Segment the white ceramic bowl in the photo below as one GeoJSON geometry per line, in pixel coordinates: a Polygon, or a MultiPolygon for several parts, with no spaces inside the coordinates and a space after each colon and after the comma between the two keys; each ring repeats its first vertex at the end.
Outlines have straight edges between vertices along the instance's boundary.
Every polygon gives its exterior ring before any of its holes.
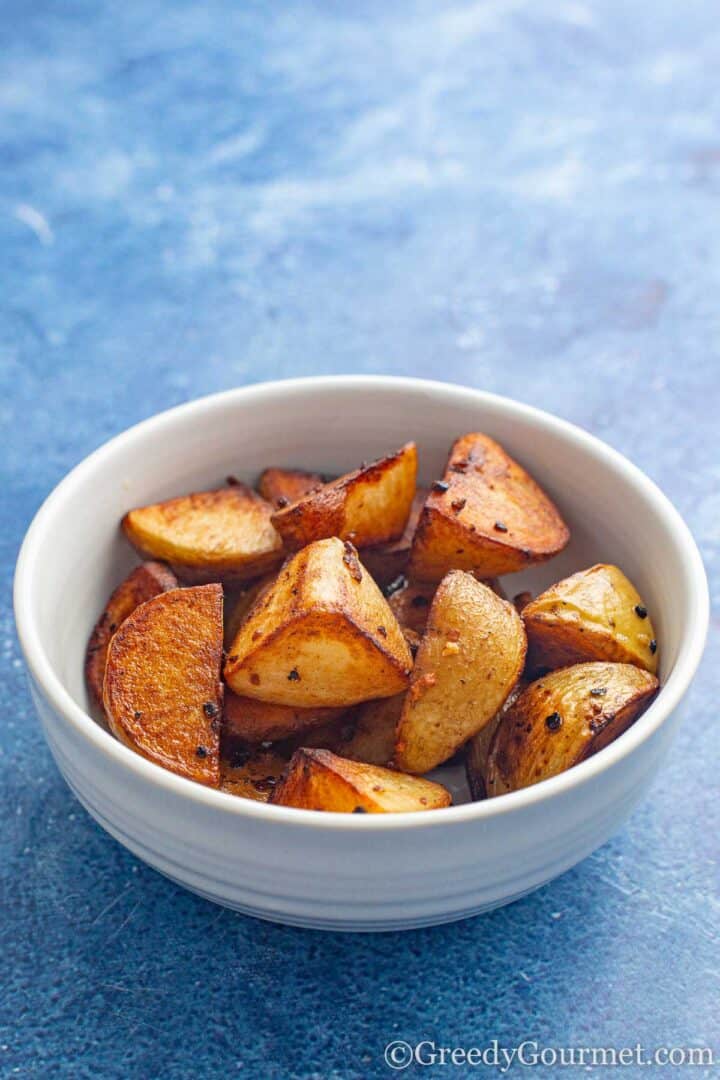
{"type": "MultiPolygon", "coordinates": [[[[700,556],[690,533],[668,500],[636,467],[601,442],[565,422],[511,400],[451,385],[386,377],[345,376],[295,380],[248,387],[209,397],[156,416],[110,441],[71,472],[47,499],[30,527],[19,558],[15,584],[16,619],[38,713],[55,760],[79,800],[110,834],[163,874],[210,899],[262,918],[314,927],[354,930],[413,927],[462,918],[516,899],[571,867],[612,835],[644,793],[676,731],[682,701],[701,657],[708,620],[707,584],[700,556]],[[595,561],[615,561],[632,577],[650,608],[660,643],[662,690],[648,711],[612,745],[574,769],[530,788],[486,802],[468,803],[433,812],[384,816],[327,814],[259,804],[202,787],[153,765],[114,740],[89,716],[82,672],[86,639],[108,593],[136,560],[119,534],[118,519],[131,506],[218,484],[229,472],[253,480],[265,464],[294,465],[338,473],[414,438],[420,447],[421,479],[440,476],[449,445],[459,433],[483,430],[499,439],[554,496],[572,528],[572,543],[557,560],[511,579],[509,589],[539,588],[595,561]]],[[[457,772],[446,777],[460,799],[467,798],[457,772]]]]}

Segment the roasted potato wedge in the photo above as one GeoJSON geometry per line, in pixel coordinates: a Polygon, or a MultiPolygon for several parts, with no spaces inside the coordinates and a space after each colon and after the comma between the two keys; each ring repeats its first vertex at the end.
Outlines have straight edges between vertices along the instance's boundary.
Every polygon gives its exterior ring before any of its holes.
{"type": "Polygon", "coordinates": [[[466,745],[465,752],[465,763],[467,780],[473,801],[479,801],[487,798],[486,773],[488,754],[495,733],[505,714],[528,684],[522,678],[513,689],[504,703],[494,716],[479,733],[470,739],[466,745]]]}
{"type": "Polygon", "coordinates": [[[522,622],[514,607],[466,572],[453,570],[440,582],[430,609],[426,630],[421,642],[396,734],[395,763],[407,772],[425,773],[450,758],[460,746],[483,729],[501,707],[522,674],[526,652],[526,638],[522,622]]]}
{"type": "Polygon", "coordinates": [[[275,468],[268,468],[263,471],[258,481],[257,488],[260,495],[276,509],[281,509],[310,493],[320,489],[326,482],[320,474],[301,470],[294,470],[275,468]]]}
{"type": "Polygon", "coordinates": [[[428,488],[418,488],[412,502],[411,509],[403,533],[398,539],[364,548],[363,553],[364,564],[381,587],[388,585],[404,572],[408,563],[412,542],[422,508],[429,492],[428,488]]]}
{"type": "Polygon", "coordinates": [[[638,592],[622,571],[613,565],[597,564],[557,583],[524,606],[522,612],[529,643],[529,665],[531,669],[546,668],[553,669],[579,663],[600,660],[635,664],[654,674],[657,670],[657,642],[651,620],[638,592]]]}
{"type": "Polygon", "coordinates": [[[234,755],[228,760],[220,760],[220,788],[227,793],[261,802],[267,802],[288,765],[288,758],[270,750],[259,750],[251,755],[234,755]]]}
{"type": "Polygon", "coordinates": [[[633,665],[592,661],[560,669],[538,679],[525,689],[506,712],[495,733],[489,751],[485,773],[488,795],[493,796],[527,787],[557,774],[586,759],[606,746],[627,729],[646,708],[657,691],[659,684],[655,676],[633,665]]]}
{"type": "Polygon", "coordinates": [[[409,559],[409,574],[421,580],[438,581],[451,569],[469,570],[482,578],[513,572],[550,558],[560,552],[568,542],[569,532],[554,504],[523,468],[509,456],[498,443],[484,434],[476,433],[463,436],[453,445],[443,479],[433,485],[420,516],[409,559]]]}
{"type": "Polygon", "coordinates": [[[272,523],[280,534],[288,550],[296,550],[314,541],[333,536],[351,540],[358,548],[393,540],[401,536],[408,519],[416,489],[417,451],[415,444],[410,442],[394,453],[345,475],[273,514],[272,523]]]}
{"type": "Polygon", "coordinates": [[[380,590],[363,566],[353,545],[334,537],[311,544],[287,561],[274,584],[249,613],[232,644],[224,672],[227,683],[237,694],[279,704],[305,708],[350,706],[364,700],[395,695],[407,686],[412,663],[410,651],[394,616],[380,590]]]}
{"type": "Polygon", "coordinates": [[[300,748],[293,756],[285,776],[275,789],[270,801],[275,804],[307,809],[341,812],[378,813],[428,810],[448,806],[451,801],[450,793],[439,784],[417,777],[411,777],[386,768],[348,760],[323,749],[300,748]]]}
{"type": "Polygon", "coordinates": [[[178,582],[171,570],[163,563],[150,561],[144,563],[132,570],[128,576],[112,593],[103,612],[94,627],[88,642],[85,659],[85,680],[92,702],[99,708],[103,708],[103,686],[108,648],[112,637],[122,622],[142,603],[165,591],[177,588],[178,582]]]}
{"type": "Polygon", "coordinates": [[[230,690],[225,691],[223,722],[225,731],[229,737],[250,745],[284,740],[337,720],[343,713],[343,709],[321,708],[298,708],[293,706],[272,704],[236,694],[230,690]]]}
{"type": "Polygon", "coordinates": [[[131,544],[143,555],[166,560],[183,582],[194,584],[217,582],[233,584],[259,576],[283,560],[282,541],[271,522],[272,506],[244,484],[236,483],[226,488],[187,495],[132,510],[123,517],[122,527],[131,544]]]}
{"type": "Polygon", "coordinates": [[[340,719],[300,734],[285,745],[290,752],[302,747],[327,749],[347,759],[385,766],[390,764],[394,752],[395,730],[401,713],[404,693],[392,697],[365,702],[344,713],[340,719]]]}
{"type": "Polygon", "coordinates": [[[120,740],[154,763],[202,784],[216,787],[219,782],[219,738],[223,691],[220,676],[222,653],[222,587],[216,584],[163,592],[136,608],[120,626],[110,642],[104,684],[104,707],[112,733],[120,740]]]}

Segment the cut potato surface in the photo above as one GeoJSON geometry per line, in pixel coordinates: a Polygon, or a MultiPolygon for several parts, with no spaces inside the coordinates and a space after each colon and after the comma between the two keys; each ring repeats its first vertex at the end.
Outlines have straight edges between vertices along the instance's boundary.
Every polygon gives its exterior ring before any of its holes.
{"type": "Polygon", "coordinates": [[[633,665],[601,662],[591,662],[563,668],[538,679],[525,689],[507,711],[499,725],[491,744],[486,767],[487,795],[492,796],[523,788],[555,775],[584,760],[606,746],[626,730],[648,705],[657,691],[659,684],[652,674],[633,665]]]}
{"type": "Polygon", "coordinates": [[[223,718],[224,732],[229,738],[236,739],[248,744],[257,744],[282,740],[307,732],[336,720],[342,715],[343,709],[319,708],[301,708],[285,705],[272,704],[236,694],[228,689],[225,693],[223,718]]]}
{"type": "Polygon", "coordinates": [[[439,784],[381,767],[348,760],[326,750],[302,748],[294,754],[284,778],[275,789],[270,802],[277,804],[307,809],[353,813],[380,813],[428,810],[448,806],[451,801],[450,793],[439,784]]]}
{"type": "Polygon", "coordinates": [[[111,638],[121,624],[140,604],[165,591],[176,588],[178,584],[176,577],[165,564],[150,561],[136,567],[112,593],[103,612],[92,631],[86,651],[85,666],[86,683],[93,703],[98,707],[103,708],[103,686],[108,648],[111,638]]]}
{"type": "Polygon", "coordinates": [[[526,651],[526,638],[522,622],[514,607],[468,573],[452,570],[438,587],[430,609],[426,630],[421,642],[396,734],[395,763],[408,772],[425,773],[450,758],[460,746],[483,729],[501,707],[522,674],[526,651]]]}
{"type": "Polygon", "coordinates": [[[283,560],[282,542],[271,522],[272,506],[244,484],[236,483],[226,488],[187,495],[132,510],[123,518],[122,527],[128,539],[141,554],[166,560],[181,580],[190,583],[221,582],[232,584],[258,576],[283,560]]]}
{"type": "Polygon", "coordinates": [[[630,581],[615,565],[598,564],[562,580],[525,605],[522,614],[528,637],[530,666],[535,669],[543,667],[552,669],[586,661],[601,660],[635,664],[654,674],[657,669],[657,644],[652,622],[640,596],[630,581]]]}
{"type": "Polygon", "coordinates": [[[429,492],[428,488],[418,488],[412,502],[411,509],[402,535],[396,540],[363,548],[363,562],[377,582],[382,586],[388,585],[406,570],[417,524],[426,498],[429,492]]]}
{"type": "Polygon", "coordinates": [[[273,514],[272,522],[289,550],[296,550],[316,540],[332,537],[351,540],[357,548],[393,540],[401,536],[407,523],[416,489],[417,451],[415,443],[409,443],[396,452],[345,475],[273,514]]]}
{"type": "Polygon", "coordinates": [[[225,668],[225,680],[236,693],[274,703],[306,708],[349,706],[372,698],[392,696],[406,688],[413,660],[401,630],[383,595],[361,563],[353,545],[333,537],[309,545],[286,562],[274,584],[251,610],[231,646],[225,668]]]}
{"type": "Polygon", "coordinates": [[[324,486],[325,482],[321,474],[293,469],[266,468],[261,475],[257,485],[260,495],[276,509],[285,507],[301,498],[309,493],[317,490],[324,486]]]}
{"type": "Polygon", "coordinates": [[[550,558],[560,552],[568,542],[569,532],[554,504],[525,470],[494,440],[483,434],[474,433],[460,437],[453,446],[443,479],[433,485],[420,516],[409,561],[409,574],[422,580],[439,581],[451,568],[468,570],[483,578],[510,573],[550,558]]]}
{"type": "Polygon", "coordinates": [[[271,750],[260,750],[251,756],[232,757],[229,761],[222,760],[220,764],[220,788],[227,793],[261,802],[268,802],[277,784],[288,765],[288,758],[280,755],[271,750]]]}
{"type": "Polygon", "coordinates": [[[136,608],[121,625],[110,642],[104,685],[104,705],[110,727],[117,738],[151,761],[185,777],[210,786],[219,785],[219,737],[222,708],[222,685],[219,678],[222,655],[222,588],[216,584],[164,592],[136,608]]]}

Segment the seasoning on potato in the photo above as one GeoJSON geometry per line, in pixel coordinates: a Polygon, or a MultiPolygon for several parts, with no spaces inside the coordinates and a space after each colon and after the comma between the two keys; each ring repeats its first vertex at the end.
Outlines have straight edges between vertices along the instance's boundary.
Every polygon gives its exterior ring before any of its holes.
{"type": "Polygon", "coordinates": [[[658,663],[656,636],[648,611],[632,583],[615,565],[598,564],[562,580],[525,605],[522,612],[529,643],[529,665],[535,669],[543,667],[552,669],[586,661],[601,660],[635,664],[654,674],[658,663]]]}
{"type": "Polygon", "coordinates": [[[451,803],[451,794],[439,784],[382,767],[344,759],[326,750],[300,748],[293,756],[285,776],[275,789],[270,801],[275,804],[307,809],[351,813],[379,813],[429,810],[447,806],[451,803]]]}
{"type": "Polygon", "coordinates": [[[219,780],[219,740],[223,691],[220,676],[222,653],[222,586],[212,584],[163,592],[136,608],[122,623],[110,642],[104,684],[104,706],[110,728],[118,739],[154,763],[197,782],[217,788],[219,780]]]}
{"type": "Polygon", "coordinates": [[[288,550],[296,550],[314,541],[331,537],[350,540],[358,548],[394,540],[402,535],[408,519],[416,489],[417,450],[411,441],[394,453],[345,475],[272,514],[272,523],[282,537],[288,550]]]}
{"type": "Polygon", "coordinates": [[[176,588],[178,584],[176,577],[168,567],[162,563],[150,561],[137,566],[112,593],[103,612],[94,627],[88,642],[85,660],[85,680],[93,703],[102,710],[103,704],[103,686],[108,648],[113,635],[121,624],[140,604],[165,591],[176,588]]]}
{"type": "Polygon", "coordinates": [[[433,485],[419,519],[409,561],[409,574],[422,580],[439,581],[453,568],[471,571],[482,578],[514,572],[557,555],[568,544],[569,532],[556,507],[530,475],[494,440],[482,433],[464,435],[453,444],[443,479],[433,485]]]}
{"type": "Polygon", "coordinates": [[[272,703],[306,708],[350,706],[364,700],[397,694],[407,686],[413,659],[401,630],[382,593],[360,561],[354,546],[335,537],[310,544],[287,561],[271,588],[252,609],[230,647],[224,673],[226,681],[236,693],[272,703]]]}
{"type": "Polygon", "coordinates": [[[231,487],[187,495],[132,510],[123,517],[122,527],[129,541],[142,555],[167,561],[181,581],[192,584],[219,582],[232,584],[256,577],[282,561],[282,540],[271,523],[272,506],[244,484],[234,483],[231,487]]]}
{"type": "Polygon", "coordinates": [[[412,773],[424,773],[450,758],[460,746],[484,727],[497,712],[522,674],[526,651],[526,638],[522,622],[514,607],[468,573],[456,570],[447,574],[435,593],[396,733],[395,763],[401,768],[412,773]]]}
{"type": "Polygon", "coordinates": [[[557,774],[588,758],[606,746],[626,730],[648,706],[658,689],[659,683],[654,675],[634,665],[606,662],[589,662],[559,669],[535,681],[524,690],[505,713],[497,729],[489,751],[485,773],[488,795],[493,796],[527,787],[557,774]]]}

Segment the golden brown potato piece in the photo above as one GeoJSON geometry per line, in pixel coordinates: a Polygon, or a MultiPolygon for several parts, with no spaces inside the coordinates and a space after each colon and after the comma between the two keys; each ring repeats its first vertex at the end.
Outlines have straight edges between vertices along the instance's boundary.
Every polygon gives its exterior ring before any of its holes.
{"type": "Polygon", "coordinates": [[[463,436],[453,445],[443,479],[433,485],[420,516],[409,561],[409,574],[423,580],[438,581],[451,569],[467,569],[482,578],[513,572],[550,558],[562,550],[568,542],[569,532],[555,506],[525,470],[507,454],[497,442],[485,435],[476,433],[463,436]]]}
{"type": "Polygon", "coordinates": [[[347,759],[378,765],[389,765],[394,752],[395,730],[402,708],[404,693],[389,698],[379,699],[361,704],[343,714],[341,718],[331,723],[322,725],[299,735],[286,744],[290,752],[302,747],[327,749],[347,759]]]}
{"type": "Polygon", "coordinates": [[[333,538],[312,543],[286,562],[273,586],[253,608],[233,641],[225,668],[225,679],[236,693],[266,701],[303,708],[342,707],[373,698],[390,696],[406,688],[412,663],[410,652],[395,618],[375,582],[361,564],[353,544],[333,538]]]}
{"type": "Polygon", "coordinates": [[[598,564],[558,582],[525,606],[522,611],[529,644],[529,662],[532,669],[544,667],[552,669],[586,661],[601,660],[635,664],[654,674],[657,670],[657,642],[651,620],[640,596],[630,581],[615,565],[598,564]]]}
{"type": "Polygon", "coordinates": [[[274,789],[288,765],[288,758],[269,750],[259,750],[251,755],[234,755],[228,760],[220,760],[220,789],[234,795],[262,802],[268,802],[274,789]]]}
{"type": "Polygon", "coordinates": [[[395,763],[407,772],[424,773],[450,758],[460,746],[483,729],[502,705],[521,675],[526,655],[526,639],[522,622],[514,607],[466,572],[452,571],[443,579],[436,592],[430,611],[426,630],[420,646],[396,734],[395,763]]]}
{"type": "Polygon", "coordinates": [[[298,708],[293,706],[272,704],[236,694],[228,689],[225,693],[223,717],[224,730],[229,738],[239,740],[247,744],[257,744],[282,740],[327,724],[338,719],[344,710],[327,708],[298,708]]]}
{"type": "Polygon", "coordinates": [[[486,767],[487,795],[492,796],[526,787],[555,775],[586,759],[606,746],[627,729],[649,704],[658,689],[658,680],[651,674],[633,665],[613,663],[593,662],[560,669],[545,676],[528,686],[504,715],[491,744],[486,767]]]}
{"type": "Polygon", "coordinates": [[[395,453],[345,475],[273,514],[272,522],[289,550],[295,550],[317,540],[334,536],[352,541],[357,548],[393,540],[402,535],[410,512],[416,488],[417,452],[415,443],[408,443],[395,453]]]}
{"type": "Polygon", "coordinates": [[[121,625],[110,642],[104,685],[104,705],[111,731],[121,741],[151,761],[171,771],[211,787],[219,784],[219,739],[223,690],[220,680],[223,593],[219,584],[167,591],[139,606],[121,625]]]}
{"type": "Polygon", "coordinates": [[[320,474],[298,470],[294,470],[275,468],[266,468],[261,475],[257,485],[260,495],[276,509],[281,509],[296,501],[306,495],[317,490],[324,486],[325,482],[320,474]]]}
{"type": "Polygon", "coordinates": [[[271,798],[271,803],[306,809],[353,813],[378,813],[428,810],[448,806],[451,801],[450,793],[439,784],[381,767],[348,760],[323,749],[301,748],[294,754],[284,778],[275,789],[271,798]]]}
{"type": "Polygon", "coordinates": [[[487,760],[492,740],[497,729],[505,714],[528,684],[522,678],[513,689],[504,703],[494,716],[479,733],[470,739],[466,745],[465,752],[465,760],[466,774],[472,798],[475,802],[487,798],[486,774],[487,760]]]}
{"type": "Polygon", "coordinates": [[[85,660],[85,675],[87,687],[93,703],[103,709],[103,685],[108,647],[112,636],[124,620],[142,603],[167,590],[177,588],[178,584],[176,577],[166,565],[153,561],[144,563],[132,570],[128,576],[112,593],[89,638],[85,660]]]}
{"type": "Polygon", "coordinates": [[[191,583],[220,582],[232,584],[256,577],[281,562],[283,556],[281,539],[271,524],[272,507],[246,485],[237,483],[224,489],[191,494],[132,510],[123,518],[122,527],[129,541],[141,554],[166,560],[182,581],[191,583]]]}
{"type": "Polygon", "coordinates": [[[399,539],[363,548],[363,563],[381,586],[388,585],[404,572],[408,563],[412,542],[422,508],[429,491],[427,488],[418,488],[414,497],[409,515],[403,532],[399,539]]]}

